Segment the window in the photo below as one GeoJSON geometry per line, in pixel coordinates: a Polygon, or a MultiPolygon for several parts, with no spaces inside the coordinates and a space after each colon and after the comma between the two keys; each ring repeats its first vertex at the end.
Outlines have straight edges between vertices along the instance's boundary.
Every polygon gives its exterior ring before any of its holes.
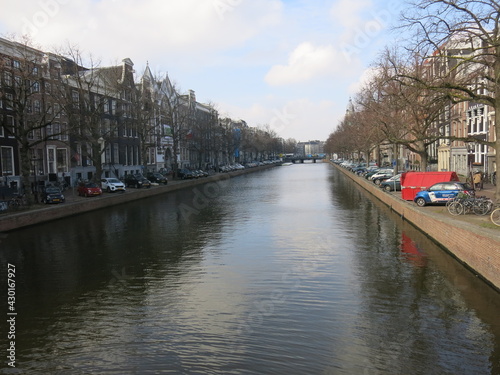
{"type": "Polygon", "coordinates": [[[12,94],[10,93],[5,93],[5,109],[10,110],[14,109],[13,108],[14,102],[14,98],[12,94]]]}
{"type": "Polygon", "coordinates": [[[147,164],[154,164],[155,162],[155,148],[151,147],[149,148],[148,149],[148,153],[147,158],[148,156],[147,164]]]}
{"type": "Polygon", "coordinates": [[[67,149],[63,148],[58,148],[56,151],[57,171],[57,172],[61,172],[64,173],[68,171],[67,154],[67,149]]]}
{"type": "Polygon", "coordinates": [[[12,62],[12,66],[17,69],[20,69],[21,67],[20,61],[16,60],[13,60],[12,62]]]}
{"type": "Polygon", "coordinates": [[[60,105],[58,103],[54,103],[54,110],[55,118],[60,118],[61,114],[60,105]]]}
{"type": "Polygon", "coordinates": [[[429,190],[432,191],[437,191],[444,190],[444,184],[440,183],[442,184],[436,184],[432,186],[429,190]]]}
{"type": "Polygon", "coordinates": [[[47,149],[47,159],[48,173],[56,173],[56,152],[55,148],[51,147],[47,149]]]}
{"type": "Polygon", "coordinates": [[[61,134],[60,136],[61,131],[61,127],[59,123],[54,123],[53,127],[54,135],[53,139],[61,139],[61,134]]]}
{"type": "Polygon", "coordinates": [[[76,161],[77,166],[82,166],[82,147],[79,143],[76,147],[76,155],[75,153],[74,158],[76,161]]]}
{"type": "Polygon", "coordinates": [[[104,119],[102,122],[101,135],[106,136],[108,136],[110,133],[111,127],[110,120],[108,119],[104,119]]]}
{"type": "Polygon", "coordinates": [[[79,108],[79,95],[78,91],[72,91],[72,99],[73,107],[75,108],[79,108]]]}
{"type": "Polygon", "coordinates": [[[35,100],[33,104],[33,109],[35,114],[40,114],[41,112],[41,102],[37,100],[35,100]]]}
{"type": "Polygon", "coordinates": [[[118,143],[114,143],[113,146],[113,163],[119,163],[119,147],[118,143]]]}
{"type": "Polygon", "coordinates": [[[112,145],[108,144],[105,149],[105,162],[106,164],[110,164],[111,162],[111,146],[112,145]]]}
{"type": "Polygon", "coordinates": [[[442,185],[442,189],[439,190],[457,190],[457,188],[455,184],[453,183],[443,183],[442,185]]]}
{"type": "Polygon", "coordinates": [[[14,152],[13,147],[1,147],[0,152],[0,157],[1,171],[3,176],[7,176],[14,175],[14,152]]]}
{"type": "Polygon", "coordinates": [[[13,136],[15,129],[14,125],[15,125],[14,117],[12,116],[6,116],[6,122],[5,126],[7,130],[7,135],[11,137],[13,136]]]}
{"type": "MultiPolygon", "coordinates": [[[[52,124],[48,124],[45,129],[46,131],[46,135],[47,139],[52,139],[53,132],[53,128],[52,124]]],[[[53,172],[48,172],[51,173],[53,172]]]]}
{"type": "Polygon", "coordinates": [[[68,129],[67,131],[68,126],[67,123],[63,123],[61,126],[61,131],[60,129],[61,134],[60,139],[64,141],[67,141],[68,139],[68,129]]]}
{"type": "MultiPolygon", "coordinates": [[[[14,86],[16,89],[20,89],[22,86],[22,78],[18,76],[15,76],[14,79],[14,86]]],[[[29,80],[28,83],[29,85],[29,80]]]]}
{"type": "Polygon", "coordinates": [[[32,87],[32,91],[33,93],[37,93],[40,92],[40,83],[38,81],[34,81],[32,87]]]}
{"type": "Polygon", "coordinates": [[[93,165],[92,158],[92,149],[90,145],[91,144],[85,144],[82,146],[82,150],[83,154],[82,155],[84,160],[82,165],[85,166],[91,166],[93,165]]]}

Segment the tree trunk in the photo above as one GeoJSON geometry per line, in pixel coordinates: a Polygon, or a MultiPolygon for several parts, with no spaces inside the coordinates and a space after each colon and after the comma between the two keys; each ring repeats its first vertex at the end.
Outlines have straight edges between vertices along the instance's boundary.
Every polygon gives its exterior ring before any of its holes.
{"type": "Polygon", "coordinates": [[[36,194],[37,187],[31,188],[30,173],[31,175],[31,165],[32,161],[30,159],[28,144],[27,143],[20,149],[21,169],[21,186],[18,188],[24,193],[28,203],[28,205],[32,205],[34,203],[38,201],[36,194]]]}
{"type": "Polygon", "coordinates": [[[393,175],[395,175],[398,173],[399,169],[399,145],[395,143],[393,146],[393,152],[395,160],[395,164],[393,166],[393,175]]]}
{"type": "Polygon", "coordinates": [[[102,156],[101,143],[97,143],[92,145],[92,162],[94,163],[95,169],[95,174],[93,177],[93,181],[98,183],[101,179],[103,171],[102,164],[102,159],[101,161],[102,156]]]}

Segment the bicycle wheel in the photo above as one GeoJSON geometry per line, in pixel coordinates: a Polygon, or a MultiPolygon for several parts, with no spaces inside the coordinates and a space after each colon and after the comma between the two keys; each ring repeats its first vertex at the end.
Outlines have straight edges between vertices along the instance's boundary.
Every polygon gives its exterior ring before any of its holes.
{"type": "Polygon", "coordinates": [[[473,212],[477,215],[483,216],[489,213],[492,205],[491,206],[491,202],[486,200],[482,200],[482,201],[476,201],[473,207],[473,212]]]}
{"type": "Polygon", "coordinates": [[[495,225],[500,226],[500,208],[496,208],[491,214],[490,216],[491,220],[495,225]]]}
{"type": "Polygon", "coordinates": [[[447,207],[450,214],[454,216],[460,215],[464,212],[464,208],[462,204],[461,203],[457,201],[452,201],[447,207]]]}

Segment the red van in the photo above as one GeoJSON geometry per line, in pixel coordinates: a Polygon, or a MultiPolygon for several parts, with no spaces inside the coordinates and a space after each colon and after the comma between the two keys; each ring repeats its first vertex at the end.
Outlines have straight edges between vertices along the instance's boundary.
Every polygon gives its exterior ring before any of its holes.
{"type": "Polygon", "coordinates": [[[402,173],[401,180],[401,185],[402,199],[407,200],[413,201],[416,194],[420,191],[427,189],[435,183],[453,181],[459,181],[458,175],[454,172],[406,172],[402,173]]]}

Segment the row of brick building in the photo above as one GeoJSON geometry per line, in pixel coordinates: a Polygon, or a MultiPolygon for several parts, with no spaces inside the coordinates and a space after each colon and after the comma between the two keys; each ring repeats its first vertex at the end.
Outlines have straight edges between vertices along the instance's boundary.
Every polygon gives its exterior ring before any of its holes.
{"type": "MultiPolygon", "coordinates": [[[[492,101],[484,99],[494,97],[495,86],[491,83],[494,67],[490,60],[481,60],[480,56],[485,55],[485,50],[479,37],[468,39],[458,35],[450,39],[436,50],[432,56],[428,56],[421,62],[415,62],[415,66],[398,67],[400,74],[412,82],[421,81],[413,86],[415,90],[424,90],[425,86],[421,82],[435,82],[437,88],[443,82],[452,82],[449,86],[466,87],[470,92],[459,97],[460,90],[456,90],[457,98],[453,101],[443,95],[439,100],[435,96],[435,107],[426,109],[424,104],[418,104],[418,98],[415,94],[411,100],[417,100],[417,104],[412,111],[417,114],[407,120],[400,118],[401,124],[392,124],[387,127],[392,138],[402,137],[396,145],[387,139],[375,138],[370,155],[357,152],[355,156],[378,161],[384,165],[395,165],[397,160],[400,170],[420,170],[426,166],[427,170],[442,171],[455,171],[461,175],[467,175],[472,171],[478,170],[489,176],[497,171],[495,145],[497,141],[495,133],[495,110],[493,106],[485,104],[492,101]],[[421,159],[422,155],[410,150],[409,143],[415,148],[422,149],[421,144],[425,144],[426,156],[425,164],[421,159]],[[407,132],[396,133],[391,126],[398,130],[402,129],[407,132]],[[407,77],[413,77],[414,81],[407,77]]],[[[345,118],[349,119],[357,111],[351,100],[348,105],[345,118]]],[[[431,107],[431,101],[427,102],[425,91],[422,95],[422,102],[431,107]]],[[[405,113],[404,105],[396,109],[387,109],[405,113]]]]}
{"type": "Polygon", "coordinates": [[[279,151],[279,142],[263,138],[272,137],[259,129],[249,127],[245,121],[221,118],[213,106],[197,102],[195,92],[190,90],[185,94],[178,93],[168,76],[155,77],[147,66],[140,78],[136,80],[133,62],[127,58],[117,65],[108,67],[85,67],[80,54],[74,50],[68,57],[45,52],[22,43],[0,38],[0,186],[18,187],[29,182],[35,186],[49,182],[63,182],[73,185],[80,180],[89,180],[97,176],[121,178],[130,173],[160,170],[164,168],[216,168],[221,165],[266,158],[279,151]]]}

